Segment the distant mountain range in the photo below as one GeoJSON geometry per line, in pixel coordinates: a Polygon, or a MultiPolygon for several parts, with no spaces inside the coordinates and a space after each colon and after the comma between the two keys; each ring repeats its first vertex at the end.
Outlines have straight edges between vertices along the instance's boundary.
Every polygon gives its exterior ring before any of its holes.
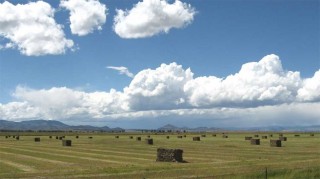
{"type": "Polygon", "coordinates": [[[169,124],[166,125],[157,129],[158,130],[162,130],[169,131],[167,130],[176,131],[185,131],[183,130],[190,132],[201,132],[208,131],[206,132],[215,131],[297,131],[306,132],[311,131],[316,132],[320,132],[320,125],[310,126],[290,126],[286,127],[282,126],[272,126],[258,127],[238,128],[231,128],[225,127],[227,128],[203,127],[192,128],[184,127],[177,127],[173,125],[169,124]]]}
{"type": "MultiPolygon", "coordinates": [[[[58,121],[52,120],[34,120],[18,122],[7,121],[5,120],[0,120],[0,130],[4,131],[7,130],[17,130],[26,131],[30,130],[35,131],[71,131],[69,130],[76,131],[103,131],[107,132],[116,131],[125,131],[121,128],[110,128],[107,126],[102,127],[98,127],[87,125],[71,126],[58,121]]],[[[292,127],[274,126],[242,128],[232,128],[228,127],[224,128],[208,127],[198,127],[194,128],[184,127],[177,127],[171,124],[166,125],[154,130],[169,131],[167,130],[176,131],[201,132],[220,131],[296,131],[307,132],[309,131],[320,132],[320,125],[312,126],[296,126],[292,127]]],[[[130,129],[127,130],[130,131],[130,129]]]]}
{"type": "Polygon", "coordinates": [[[76,131],[124,131],[124,129],[118,128],[109,128],[108,126],[100,127],[96,127],[88,125],[72,126],[63,123],[58,121],[50,120],[34,120],[18,122],[7,121],[5,120],[0,120],[0,130],[21,130],[26,131],[28,130],[37,131],[41,130],[46,131],[67,131],[71,130],[76,131]]]}

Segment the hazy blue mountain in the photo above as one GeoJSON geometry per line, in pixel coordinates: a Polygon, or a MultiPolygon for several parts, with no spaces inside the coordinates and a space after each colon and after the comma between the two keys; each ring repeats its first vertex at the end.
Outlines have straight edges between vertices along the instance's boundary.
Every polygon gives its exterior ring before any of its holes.
{"type": "Polygon", "coordinates": [[[54,130],[61,131],[71,130],[84,131],[120,131],[124,130],[120,128],[115,128],[113,129],[106,126],[102,127],[97,127],[88,125],[72,126],[63,123],[58,121],[50,120],[34,120],[18,122],[7,121],[5,120],[0,120],[0,130],[32,130],[36,131],[41,130],[56,131],[54,130]]]}
{"type": "Polygon", "coordinates": [[[233,131],[299,131],[303,132],[314,131],[320,131],[320,125],[310,126],[272,126],[252,127],[244,127],[240,128],[234,127],[218,128],[212,127],[198,127],[194,128],[182,127],[181,128],[170,124],[168,124],[164,126],[157,129],[159,130],[163,130],[167,131],[168,130],[177,131],[181,131],[198,132],[203,132],[208,131],[206,132],[222,131],[226,130],[233,131]]]}
{"type": "Polygon", "coordinates": [[[166,125],[159,128],[157,129],[160,130],[177,130],[181,129],[173,125],[169,124],[166,125]]]}

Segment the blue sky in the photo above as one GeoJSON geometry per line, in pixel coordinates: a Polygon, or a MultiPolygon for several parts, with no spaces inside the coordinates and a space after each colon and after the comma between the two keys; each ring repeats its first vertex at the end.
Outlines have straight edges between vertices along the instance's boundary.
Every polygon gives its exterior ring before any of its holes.
{"type": "MultiPolygon", "coordinates": [[[[156,69],[163,63],[168,64],[175,62],[185,70],[190,67],[194,78],[205,76],[213,76],[221,78],[225,78],[232,74],[238,73],[242,65],[251,62],[257,62],[265,56],[271,54],[276,54],[281,60],[283,71],[298,71],[302,80],[313,77],[320,66],[320,2],[316,0],[301,1],[293,0],[269,1],[265,0],[257,1],[247,0],[241,1],[217,0],[186,0],[182,2],[190,5],[196,12],[191,20],[181,28],[171,28],[168,33],[161,32],[149,37],[132,39],[122,38],[113,30],[114,17],[117,9],[130,9],[140,1],[126,0],[103,0],[99,1],[108,8],[106,22],[101,24],[102,30],[96,30],[84,36],[80,36],[70,33],[69,10],[59,7],[59,1],[45,1],[57,10],[54,15],[55,22],[64,26],[63,30],[66,38],[73,40],[76,51],[67,50],[64,54],[53,55],[29,56],[22,54],[17,48],[13,49],[4,48],[0,50],[0,104],[5,105],[16,101],[20,102],[29,101],[25,98],[17,95],[17,87],[35,91],[43,89],[48,90],[55,87],[59,88],[64,87],[70,89],[87,93],[99,92],[107,92],[112,88],[120,92],[131,83],[132,78],[120,74],[115,70],[106,68],[107,66],[126,67],[134,74],[149,68],[156,69]]],[[[5,45],[9,40],[0,33],[0,44],[5,45]]],[[[18,3],[25,4],[30,1],[10,1],[14,6],[18,3]]],[[[291,104],[293,101],[284,101],[276,105],[291,104]]],[[[218,109],[211,104],[204,108],[218,109]]],[[[24,120],[22,116],[18,118],[9,118],[13,120],[24,120]]],[[[267,101],[265,105],[275,104],[273,102],[267,101]]],[[[317,101],[319,97],[317,96],[310,101],[317,101]]],[[[320,120],[309,123],[318,124],[320,120]]],[[[230,107],[218,104],[218,107],[230,107]]],[[[77,123],[74,119],[68,122],[77,123]]],[[[102,122],[109,123],[107,119],[102,122]]],[[[242,105],[237,103],[237,108],[242,105]]],[[[125,120],[120,124],[128,122],[125,120]]],[[[200,107],[194,104],[195,108],[200,107]]]]}

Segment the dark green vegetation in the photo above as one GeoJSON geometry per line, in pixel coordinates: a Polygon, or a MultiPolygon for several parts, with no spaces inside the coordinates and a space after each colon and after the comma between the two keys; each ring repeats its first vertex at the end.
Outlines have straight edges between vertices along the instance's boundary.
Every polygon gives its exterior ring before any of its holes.
{"type": "Polygon", "coordinates": [[[105,178],[222,178],[264,178],[266,167],[268,171],[268,178],[320,178],[320,134],[316,133],[313,137],[306,133],[299,133],[300,137],[294,137],[295,133],[283,133],[288,140],[282,142],[282,147],[270,147],[270,139],[278,139],[279,135],[275,132],[272,137],[265,133],[259,133],[260,145],[251,145],[249,140],[245,140],[245,136],[254,136],[254,133],[229,133],[228,138],[224,138],[218,132],[215,138],[211,133],[206,133],[206,137],[201,137],[201,141],[193,141],[193,137],[202,135],[200,134],[186,134],[186,137],[179,138],[174,134],[139,134],[133,133],[103,134],[78,134],[20,133],[20,140],[16,140],[13,135],[17,136],[17,133],[1,133],[0,138],[0,178],[105,178]],[[183,158],[187,163],[178,163],[156,162],[157,151],[158,147],[183,149],[183,158]],[[62,141],[55,136],[65,136],[64,140],[72,140],[72,147],[62,147],[62,141]],[[144,142],[148,135],[153,139],[154,145],[149,145],[144,142]],[[41,142],[35,142],[34,137],[41,137],[41,142]],[[142,136],[142,141],[135,140],[137,136],[142,136]],[[268,136],[268,139],[262,139],[261,136],[268,136]],[[4,137],[11,134],[10,138],[4,137]],[[87,138],[91,135],[93,139],[87,138]],[[79,135],[78,140],[75,135],[79,135]]]}

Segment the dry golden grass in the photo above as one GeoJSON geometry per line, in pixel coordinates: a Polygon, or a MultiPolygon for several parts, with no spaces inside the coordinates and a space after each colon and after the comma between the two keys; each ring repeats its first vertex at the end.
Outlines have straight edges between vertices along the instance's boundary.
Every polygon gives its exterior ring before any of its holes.
{"type": "Polygon", "coordinates": [[[38,177],[47,178],[158,178],[265,178],[265,168],[268,168],[268,178],[320,178],[320,133],[313,137],[306,133],[295,138],[293,133],[283,135],[288,137],[288,141],[282,143],[284,147],[270,147],[269,140],[279,138],[275,132],[272,138],[260,139],[262,145],[250,145],[250,141],[245,141],[243,137],[255,135],[248,133],[228,133],[229,138],[222,138],[222,133],[214,137],[209,133],[199,141],[192,141],[192,137],[201,135],[199,134],[187,134],[186,138],[179,139],[174,135],[170,135],[170,139],[165,138],[168,134],[162,135],[148,134],[81,134],[78,140],[72,134],[65,134],[67,139],[72,139],[72,147],[63,147],[60,140],[55,139],[56,134],[45,134],[25,133],[20,135],[20,141],[0,135],[0,178],[34,178],[38,177]],[[184,150],[183,158],[188,163],[171,163],[155,162],[157,147],[172,148],[179,148],[184,150]],[[148,145],[143,141],[149,135],[154,139],[154,145],[148,145]],[[41,143],[35,143],[33,134],[41,137],[41,143]],[[134,136],[142,136],[142,141],[136,141],[134,136]],[[53,139],[49,139],[48,135],[53,135],[53,139]],[[88,136],[93,136],[93,139],[88,139],[88,136]],[[118,140],[114,135],[119,135],[118,140]],[[128,138],[133,135],[133,139],[128,138]]]}

